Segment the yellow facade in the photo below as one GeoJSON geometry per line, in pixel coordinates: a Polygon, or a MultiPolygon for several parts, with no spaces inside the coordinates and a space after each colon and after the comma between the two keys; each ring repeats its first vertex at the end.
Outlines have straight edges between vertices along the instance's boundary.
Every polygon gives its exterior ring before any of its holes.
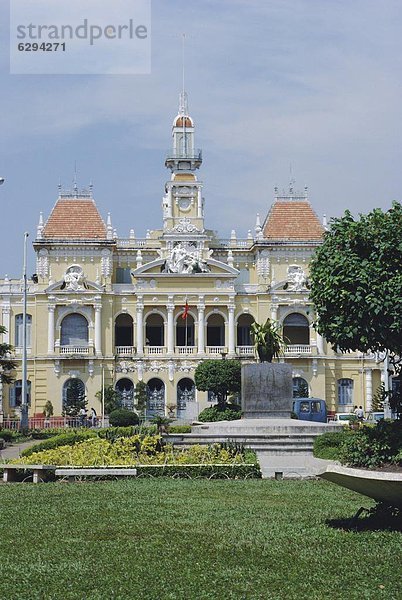
{"type": "MultiPolygon", "coordinates": [[[[166,185],[162,208],[163,227],[152,231],[143,239],[117,237],[108,218],[106,224],[101,221],[90,191],[61,191],[52,214],[44,224],[40,219],[34,247],[36,254],[38,283],[28,282],[28,379],[30,383],[30,416],[41,414],[47,401],[51,400],[56,415],[62,414],[63,392],[71,378],[83,381],[89,408],[93,405],[99,414],[102,408],[95,394],[102,388],[102,373],[107,385],[118,386],[128,407],[132,404],[132,390],[140,379],[149,385],[149,412],[173,413],[183,420],[191,420],[209,404],[207,393],[193,390],[194,371],[199,361],[205,358],[255,360],[248,327],[252,319],[262,324],[268,316],[279,322],[290,342],[282,360],[292,365],[295,385],[304,380],[311,396],[325,399],[330,411],[348,411],[358,404],[370,411],[373,394],[381,383],[382,365],[372,356],[336,353],[315,331],[312,325],[315,318],[308,291],[308,264],[320,240],[307,234],[282,235],[281,222],[271,210],[262,226],[257,218],[255,230],[245,239],[238,239],[234,231],[229,240],[218,239],[213,232],[204,228],[204,199],[196,171],[202,163],[201,153],[194,148],[194,125],[186,111],[186,102],[182,97],[180,112],[173,124],[173,150],[165,162],[172,174],[166,185]],[[187,320],[181,318],[187,301],[189,309],[187,320]]],[[[21,380],[21,343],[22,285],[20,280],[2,279],[0,283],[0,323],[8,329],[2,340],[15,346],[14,356],[18,366],[15,376],[17,382],[21,380]]],[[[306,208],[312,211],[305,192],[297,194],[292,189],[280,195],[277,191],[273,207],[294,218],[299,207],[301,231],[306,208]]],[[[17,413],[20,400],[18,384],[0,387],[0,416],[7,418],[17,413]]]]}

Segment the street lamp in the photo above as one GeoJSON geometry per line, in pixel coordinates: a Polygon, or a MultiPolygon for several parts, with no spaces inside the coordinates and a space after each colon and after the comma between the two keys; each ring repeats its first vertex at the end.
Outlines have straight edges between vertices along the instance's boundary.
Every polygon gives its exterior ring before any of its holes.
{"type": "Polygon", "coordinates": [[[27,386],[27,240],[29,233],[25,231],[24,236],[23,270],[23,334],[22,373],[22,389],[21,406],[20,429],[23,430],[28,428],[28,409],[27,386]]]}
{"type": "Polygon", "coordinates": [[[5,178],[1,177],[0,178],[0,185],[4,184],[5,180],[5,178]]]}

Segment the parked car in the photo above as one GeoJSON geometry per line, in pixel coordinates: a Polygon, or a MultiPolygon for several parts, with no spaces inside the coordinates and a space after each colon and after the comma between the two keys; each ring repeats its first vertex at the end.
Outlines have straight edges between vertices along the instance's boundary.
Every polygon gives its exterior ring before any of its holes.
{"type": "Polygon", "coordinates": [[[355,420],[356,416],[352,413],[341,412],[337,412],[334,416],[334,421],[337,422],[347,424],[351,421],[355,420]]]}
{"type": "Polygon", "coordinates": [[[321,399],[317,398],[295,398],[293,404],[293,412],[297,415],[298,419],[303,420],[327,423],[327,409],[325,401],[321,399]]]}

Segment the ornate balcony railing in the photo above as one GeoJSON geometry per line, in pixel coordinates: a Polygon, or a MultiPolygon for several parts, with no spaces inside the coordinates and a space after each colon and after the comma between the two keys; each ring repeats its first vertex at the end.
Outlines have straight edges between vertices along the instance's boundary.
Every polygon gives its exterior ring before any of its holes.
{"type": "Polygon", "coordinates": [[[195,346],[176,346],[175,351],[176,354],[183,355],[195,354],[197,350],[197,347],[195,346]]]}
{"type": "Polygon", "coordinates": [[[297,345],[288,345],[285,350],[285,355],[294,354],[310,354],[312,353],[312,349],[311,345],[306,345],[301,344],[297,345]]]}
{"type": "Polygon", "coordinates": [[[254,356],[254,346],[237,346],[236,349],[237,354],[240,356],[254,356]]]}
{"type": "Polygon", "coordinates": [[[226,346],[207,346],[206,349],[206,353],[210,355],[222,355],[222,354],[226,355],[228,351],[226,346]]]}
{"type": "Polygon", "coordinates": [[[135,352],[135,347],[131,346],[116,346],[115,349],[115,354],[119,356],[130,356],[134,354],[135,352]]]}
{"type": "Polygon", "coordinates": [[[144,353],[147,355],[162,355],[166,353],[166,347],[164,346],[145,346],[144,349],[144,353]]]}
{"type": "Polygon", "coordinates": [[[87,346],[60,346],[60,355],[67,355],[74,354],[85,355],[89,355],[91,350],[91,347],[87,346]]]}

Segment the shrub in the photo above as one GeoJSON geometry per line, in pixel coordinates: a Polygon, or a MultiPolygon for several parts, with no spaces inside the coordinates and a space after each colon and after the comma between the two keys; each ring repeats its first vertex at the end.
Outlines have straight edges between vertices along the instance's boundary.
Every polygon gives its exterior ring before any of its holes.
{"type": "Polygon", "coordinates": [[[330,460],[339,460],[340,456],[340,449],[348,434],[347,430],[342,429],[341,431],[328,432],[316,437],[314,441],[314,448],[313,452],[315,457],[330,460]]]}
{"type": "Polygon", "coordinates": [[[212,406],[203,410],[199,415],[198,420],[202,422],[206,422],[227,421],[236,420],[241,418],[241,407],[234,404],[229,404],[227,403],[223,405],[218,405],[212,406]]]}
{"type": "Polygon", "coordinates": [[[120,427],[124,427],[132,425],[139,425],[139,418],[137,414],[129,410],[121,408],[122,409],[117,409],[112,411],[109,416],[109,423],[113,426],[120,427]]]}
{"type": "Polygon", "coordinates": [[[3,429],[1,430],[0,431],[0,438],[1,438],[6,442],[11,442],[19,440],[22,437],[19,431],[14,430],[10,429],[3,429]]]}
{"type": "Polygon", "coordinates": [[[77,443],[97,436],[96,432],[92,430],[82,429],[70,432],[64,432],[60,435],[54,436],[30,447],[24,450],[21,454],[21,456],[27,457],[38,452],[50,450],[65,446],[72,446],[77,443]]]}
{"type": "Polygon", "coordinates": [[[398,420],[396,421],[381,421],[374,427],[364,426],[359,430],[347,435],[340,449],[340,458],[341,462],[349,466],[355,467],[374,468],[385,464],[394,462],[397,458],[402,450],[402,421],[398,420]]]}
{"type": "Polygon", "coordinates": [[[36,429],[32,429],[29,433],[32,439],[44,440],[52,437],[60,435],[66,433],[76,432],[82,430],[81,428],[68,428],[63,427],[59,428],[50,428],[36,429]]]}
{"type": "Polygon", "coordinates": [[[136,468],[138,477],[165,477],[193,479],[203,478],[212,479],[254,479],[261,478],[261,472],[258,464],[232,464],[228,465],[216,464],[184,465],[142,465],[136,468]]]}
{"type": "Polygon", "coordinates": [[[189,425],[170,425],[169,429],[169,433],[172,434],[191,433],[191,426],[189,425]]]}

